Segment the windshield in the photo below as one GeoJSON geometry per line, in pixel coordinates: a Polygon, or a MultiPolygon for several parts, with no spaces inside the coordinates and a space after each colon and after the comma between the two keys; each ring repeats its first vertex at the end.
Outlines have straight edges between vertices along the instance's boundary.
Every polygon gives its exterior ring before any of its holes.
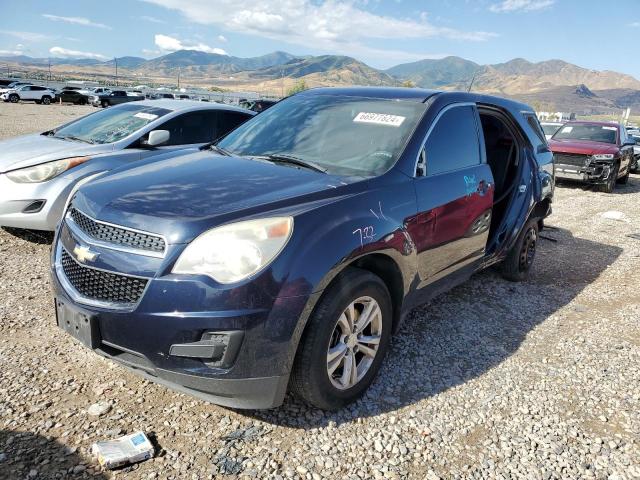
{"type": "Polygon", "coordinates": [[[330,173],[342,175],[375,176],[385,172],[396,162],[425,109],[423,103],[358,97],[302,94],[291,97],[278,103],[239,127],[219,142],[218,146],[235,155],[252,156],[287,155],[318,166],[330,173]]]}
{"type": "Polygon", "coordinates": [[[582,140],[613,144],[617,144],[617,127],[613,126],[593,124],[583,124],[575,123],[563,126],[553,137],[554,140],[562,140],[566,139],[577,140],[582,140]]]}
{"type": "Polygon", "coordinates": [[[563,125],[559,124],[543,124],[545,123],[541,124],[541,125],[545,135],[552,135],[556,133],[558,129],[563,125]]]}
{"type": "Polygon", "coordinates": [[[84,117],[54,131],[53,136],[58,138],[102,144],[115,142],[128,136],[160,117],[169,114],[171,110],[149,106],[128,104],[103,110],[84,117]]]}

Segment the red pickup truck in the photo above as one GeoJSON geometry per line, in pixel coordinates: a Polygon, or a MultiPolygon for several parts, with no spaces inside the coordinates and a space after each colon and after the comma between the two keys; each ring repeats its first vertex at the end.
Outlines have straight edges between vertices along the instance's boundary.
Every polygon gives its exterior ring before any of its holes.
{"type": "Polygon", "coordinates": [[[557,179],[569,179],[581,181],[599,186],[600,190],[609,193],[614,190],[616,183],[627,184],[633,156],[633,148],[634,142],[628,136],[624,127],[617,123],[601,122],[572,121],[565,124],[555,133],[549,142],[549,146],[554,154],[555,174],[557,179]]]}

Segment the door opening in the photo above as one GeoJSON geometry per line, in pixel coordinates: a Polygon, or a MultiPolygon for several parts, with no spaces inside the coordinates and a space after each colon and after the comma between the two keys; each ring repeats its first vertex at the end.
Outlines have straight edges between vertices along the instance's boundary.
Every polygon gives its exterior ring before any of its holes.
{"type": "Polygon", "coordinates": [[[492,171],[495,186],[491,225],[488,238],[492,239],[498,228],[501,224],[506,213],[512,197],[518,184],[519,172],[519,158],[521,149],[516,136],[498,112],[480,110],[479,113],[481,121],[486,151],[487,162],[492,171]]]}

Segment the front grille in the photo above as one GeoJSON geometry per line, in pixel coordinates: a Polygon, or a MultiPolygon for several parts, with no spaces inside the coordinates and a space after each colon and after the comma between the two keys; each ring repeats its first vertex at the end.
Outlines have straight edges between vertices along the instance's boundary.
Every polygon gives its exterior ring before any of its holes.
{"type": "Polygon", "coordinates": [[[568,165],[580,167],[584,167],[588,165],[589,156],[582,154],[560,153],[555,153],[554,156],[554,160],[556,164],[564,165],[568,165]]]}
{"type": "Polygon", "coordinates": [[[64,274],[69,282],[79,294],[89,299],[107,302],[129,304],[137,303],[145,290],[148,280],[140,278],[126,276],[99,270],[79,264],[62,247],[61,252],[61,263],[64,274]]]}
{"type": "Polygon", "coordinates": [[[138,232],[127,229],[106,224],[96,221],[72,207],[69,212],[70,216],[78,227],[88,235],[98,240],[138,249],[161,253],[163,253],[166,247],[164,239],[158,236],[138,232]]]}

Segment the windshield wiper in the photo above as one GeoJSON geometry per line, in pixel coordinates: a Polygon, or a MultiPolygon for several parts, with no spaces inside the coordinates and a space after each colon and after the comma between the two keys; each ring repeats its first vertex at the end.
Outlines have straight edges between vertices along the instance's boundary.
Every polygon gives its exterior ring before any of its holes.
{"type": "Polygon", "coordinates": [[[279,154],[275,153],[277,154],[273,154],[262,156],[258,156],[258,158],[265,158],[272,161],[280,163],[286,163],[294,165],[299,166],[312,170],[323,173],[327,173],[327,169],[313,162],[307,161],[291,155],[285,154],[279,154]]]}
{"type": "Polygon", "coordinates": [[[207,146],[208,149],[213,150],[218,153],[222,155],[228,156],[232,156],[232,153],[214,144],[211,144],[207,146]]]}
{"type": "Polygon", "coordinates": [[[66,135],[68,136],[57,137],[66,140],[78,141],[90,144],[92,144],[96,143],[92,140],[90,140],[71,135],[66,135]]]}

